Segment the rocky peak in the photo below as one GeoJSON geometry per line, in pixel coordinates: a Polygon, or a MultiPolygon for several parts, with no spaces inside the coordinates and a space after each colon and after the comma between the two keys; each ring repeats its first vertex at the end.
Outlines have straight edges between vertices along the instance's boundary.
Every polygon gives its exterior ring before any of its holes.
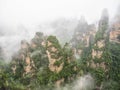
{"type": "Polygon", "coordinates": [[[62,62],[61,61],[61,57],[63,56],[60,55],[61,51],[60,50],[61,48],[59,43],[55,36],[49,36],[47,39],[47,45],[46,43],[47,47],[47,51],[46,52],[48,57],[49,63],[49,69],[54,72],[57,72],[58,73],[62,70],[64,62],[63,64],[62,62]],[[60,62],[62,63],[58,64],[60,65],[56,65],[56,62],[60,62]]]}
{"type": "Polygon", "coordinates": [[[83,49],[89,46],[89,44],[94,42],[94,38],[96,33],[96,28],[94,24],[88,25],[85,19],[82,20],[82,22],[81,20],[75,30],[72,40],[70,42],[73,48],[77,49],[75,51],[77,52],[75,52],[77,56],[80,56],[82,52],[83,49]]]}
{"type": "MultiPolygon", "coordinates": [[[[22,73],[23,75],[23,76],[31,72],[35,71],[35,68],[39,66],[38,65],[36,66],[36,60],[38,60],[37,64],[38,63],[40,63],[40,65],[42,65],[41,62],[42,63],[40,60],[41,58],[47,58],[45,57],[46,55],[45,50],[44,48],[46,47],[43,47],[45,42],[43,33],[38,32],[34,35],[36,36],[32,39],[30,45],[26,40],[22,40],[21,43],[21,47],[17,54],[14,55],[12,59],[13,59],[12,63],[13,65],[12,69],[14,73],[20,68],[18,68],[21,64],[24,68],[22,69],[24,69],[22,73]],[[39,56],[39,60],[38,59],[39,56]]],[[[45,61],[46,63],[46,59],[43,61],[43,64],[45,61]]]]}
{"type": "Polygon", "coordinates": [[[106,60],[104,60],[104,55],[108,53],[107,52],[106,50],[108,49],[105,49],[107,45],[107,42],[110,40],[107,40],[107,36],[108,37],[106,32],[108,29],[108,19],[109,19],[107,10],[106,9],[104,10],[103,11],[101,18],[99,22],[98,30],[95,36],[95,42],[94,42],[91,54],[92,56],[91,65],[89,65],[93,68],[102,68],[104,71],[105,73],[107,69],[107,66],[105,64],[106,60]]]}
{"type": "Polygon", "coordinates": [[[113,23],[112,22],[111,29],[111,30],[109,34],[109,39],[111,42],[115,42],[120,43],[120,21],[119,23],[120,19],[120,17],[118,20],[113,23]]]}

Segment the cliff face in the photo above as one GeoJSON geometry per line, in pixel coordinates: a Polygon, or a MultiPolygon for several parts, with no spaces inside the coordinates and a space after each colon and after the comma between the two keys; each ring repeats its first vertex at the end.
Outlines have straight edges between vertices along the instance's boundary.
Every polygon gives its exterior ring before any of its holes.
{"type": "Polygon", "coordinates": [[[119,41],[118,35],[119,37],[120,33],[120,30],[115,30],[117,31],[111,31],[110,34],[110,41],[119,41]]]}
{"type": "Polygon", "coordinates": [[[36,70],[36,68],[41,67],[43,66],[43,63],[46,63],[44,66],[46,66],[47,63],[47,59],[45,49],[43,42],[44,42],[44,38],[42,33],[37,32],[35,36],[31,41],[30,44],[28,42],[24,40],[21,41],[21,47],[17,54],[13,56],[12,61],[12,69],[14,74],[16,74],[16,71],[20,68],[17,68],[21,65],[22,68],[23,66],[23,69],[21,73],[22,73],[22,76],[26,75],[26,74],[35,72],[36,70]],[[46,59],[42,62],[41,63],[41,59],[46,59]],[[40,64],[42,66],[40,66],[36,64],[40,64]]]}
{"type": "Polygon", "coordinates": [[[106,70],[107,69],[105,63],[104,56],[106,53],[106,51],[107,41],[108,43],[107,38],[108,23],[108,16],[107,12],[103,11],[102,16],[99,22],[99,25],[98,30],[95,36],[95,41],[93,46],[92,51],[91,53],[92,57],[91,67],[96,68],[103,68],[101,69],[106,70]]]}
{"type": "Polygon", "coordinates": [[[47,50],[46,50],[49,62],[49,69],[54,72],[58,73],[62,70],[63,66],[63,64],[65,63],[61,62],[62,56],[59,54],[61,54],[61,50],[60,52],[61,48],[60,45],[57,39],[55,38],[57,37],[51,36],[48,38],[47,39],[46,44],[47,48],[46,46],[47,50]],[[59,62],[59,65],[55,65],[56,62],[59,62]]]}
{"type": "Polygon", "coordinates": [[[71,41],[70,42],[72,46],[75,50],[76,51],[74,52],[80,56],[84,48],[89,47],[90,44],[94,42],[94,38],[96,33],[96,29],[94,25],[88,25],[84,18],[81,18],[81,19],[78,25],[75,30],[74,34],[71,41]]]}
{"type": "Polygon", "coordinates": [[[120,43],[120,20],[119,22],[120,18],[118,18],[118,20],[113,23],[112,22],[111,29],[111,30],[109,34],[109,39],[111,42],[115,42],[120,43]]]}

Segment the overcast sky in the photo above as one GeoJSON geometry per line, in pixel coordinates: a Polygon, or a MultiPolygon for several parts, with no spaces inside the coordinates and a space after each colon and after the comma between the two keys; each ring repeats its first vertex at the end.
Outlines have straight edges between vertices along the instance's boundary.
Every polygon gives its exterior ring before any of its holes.
{"type": "Polygon", "coordinates": [[[112,18],[115,13],[119,4],[120,4],[120,0],[0,0],[0,24],[2,25],[9,26],[13,26],[17,25],[22,24],[26,26],[29,26],[36,25],[42,22],[46,22],[52,20],[54,20],[61,17],[72,18],[77,18],[79,19],[81,15],[86,17],[87,21],[90,23],[95,21],[99,19],[101,14],[102,9],[104,8],[108,8],[110,16],[112,18]]]}

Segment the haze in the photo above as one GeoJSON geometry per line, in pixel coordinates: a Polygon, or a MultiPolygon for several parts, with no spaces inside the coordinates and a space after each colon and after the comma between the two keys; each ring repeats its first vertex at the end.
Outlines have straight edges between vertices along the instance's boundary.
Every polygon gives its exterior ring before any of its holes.
{"type": "Polygon", "coordinates": [[[85,16],[88,22],[90,23],[94,22],[100,18],[101,10],[102,12],[103,8],[107,8],[109,11],[110,17],[113,17],[114,13],[115,15],[116,9],[117,7],[120,2],[120,0],[0,0],[0,24],[6,26],[15,26],[21,24],[25,25],[27,27],[31,27],[35,25],[37,25],[41,23],[46,22],[53,20],[54,20],[61,17],[70,18],[77,18],[79,19],[81,15],[85,16]]]}
{"type": "MultiPolygon", "coordinates": [[[[31,37],[33,37],[36,31],[41,31],[47,34],[52,34],[55,30],[55,28],[50,27],[50,23],[55,21],[58,20],[58,21],[64,18],[70,20],[71,20],[72,23],[65,27],[70,30],[71,29],[75,30],[73,29],[76,27],[77,23],[81,16],[85,16],[85,17],[89,24],[90,23],[96,23],[99,19],[101,15],[102,10],[105,8],[107,8],[108,9],[110,18],[111,18],[116,14],[117,8],[120,3],[120,0],[0,0],[0,47],[2,47],[6,53],[6,56],[10,58],[13,53],[18,49],[21,40],[24,39],[30,40],[31,37]],[[42,24],[42,28],[41,26],[42,24]]],[[[62,24],[60,25],[58,25],[56,30],[59,30],[57,31],[61,30],[62,24]]],[[[70,31],[69,31],[70,33],[72,32],[70,31]]],[[[58,32],[57,32],[58,34],[60,33],[58,32]]]]}

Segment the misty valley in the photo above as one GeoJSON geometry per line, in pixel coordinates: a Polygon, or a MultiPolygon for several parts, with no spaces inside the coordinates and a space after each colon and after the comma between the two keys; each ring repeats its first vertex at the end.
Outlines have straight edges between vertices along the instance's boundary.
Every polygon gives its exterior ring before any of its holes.
{"type": "MultiPolygon", "coordinates": [[[[72,19],[59,19],[51,23],[50,23],[49,27],[55,28],[55,31],[48,35],[43,32],[39,30],[37,31],[33,31],[32,34],[34,34],[30,40],[25,39],[21,40],[20,39],[19,46],[16,51],[9,56],[9,60],[7,60],[7,53],[6,49],[10,46],[10,43],[6,45],[5,49],[0,43],[0,90],[120,90],[120,8],[117,13],[112,20],[109,19],[109,15],[107,9],[104,9],[101,15],[100,21],[99,19],[97,23],[88,24],[87,20],[82,16],[80,20],[72,19]]],[[[4,35],[4,31],[0,33],[0,40],[4,35]]],[[[9,49],[9,52],[13,52],[16,48],[16,47],[11,48],[13,49],[9,49]]],[[[22,36],[26,37],[29,30],[22,36]]],[[[17,42],[17,37],[16,39],[13,43],[17,42]]]]}

